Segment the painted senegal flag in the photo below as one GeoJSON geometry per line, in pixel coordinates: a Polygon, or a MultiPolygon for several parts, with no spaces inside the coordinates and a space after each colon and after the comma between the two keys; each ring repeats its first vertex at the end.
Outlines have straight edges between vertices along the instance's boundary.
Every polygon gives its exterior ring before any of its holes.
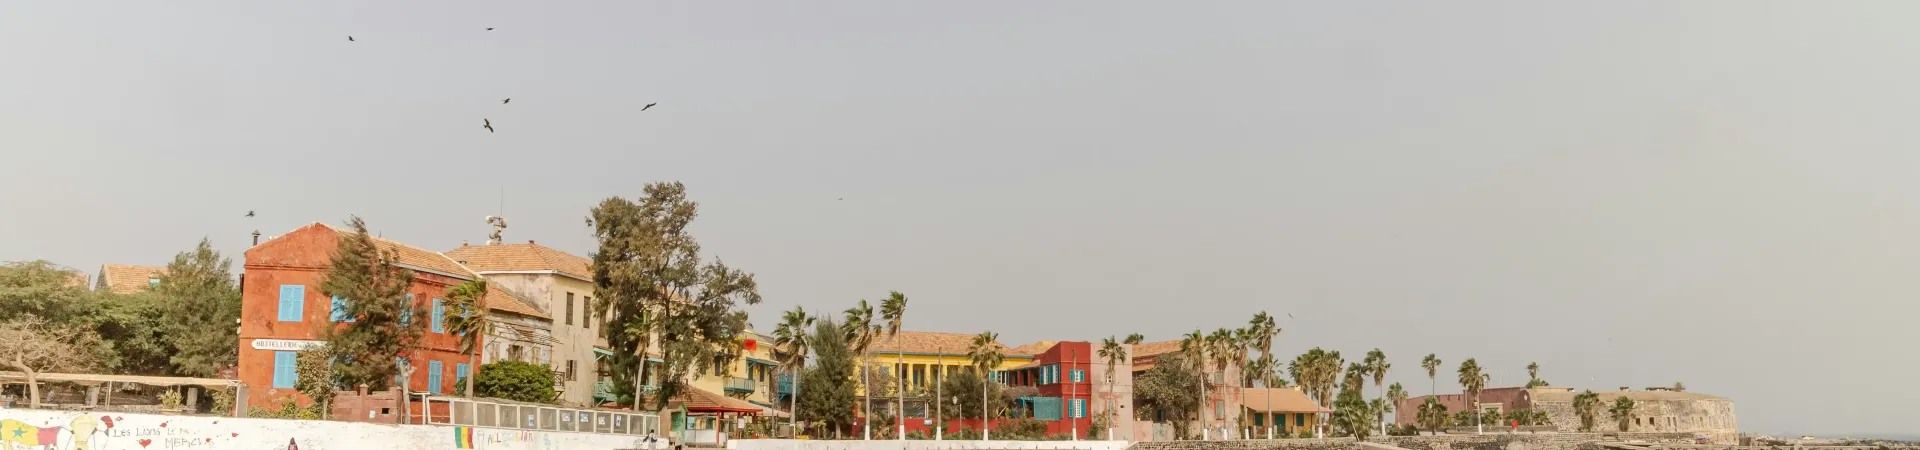
{"type": "Polygon", "coordinates": [[[50,427],[44,428],[36,427],[14,420],[0,420],[0,442],[12,443],[16,446],[32,447],[57,445],[59,427],[50,427]]]}
{"type": "Polygon", "coordinates": [[[474,449],[473,433],[473,429],[468,427],[454,427],[455,443],[455,448],[460,449],[474,449]]]}

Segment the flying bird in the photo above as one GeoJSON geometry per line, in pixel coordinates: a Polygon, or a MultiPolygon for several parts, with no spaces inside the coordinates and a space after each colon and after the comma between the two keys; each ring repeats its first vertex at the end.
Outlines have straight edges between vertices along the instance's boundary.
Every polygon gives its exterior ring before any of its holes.
{"type": "Polygon", "coordinates": [[[585,222],[587,226],[592,227],[593,225],[593,217],[589,216],[585,218],[585,222]]]}
{"type": "Polygon", "coordinates": [[[648,109],[658,104],[656,103],[649,103],[643,107],[641,111],[645,111],[648,109]]]}
{"type": "Polygon", "coordinates": [[[503,104],[506,104],[510,102],[511,98],[507,98],[502,101],[503,104]]]}
{"type": "Polygon", "coordinates": [[[253,210],[249,210],[246,214],[245,217],[255,217],[255,213],[253,210]]]}
{"type": "Polygon", "coordinates": [[[491,31],[495,29],[493,27],[489,27],[485,29],[489,31],[491,31]]]}
{"type": "Polygon", "coordinates": [[[1291,313],[1287,313],[1288,317],[1291,319],[1295,318],[1291,315],[1291,313]]]}
{"type": "Polygon", "coordinates": [[[487,129],[491,134],[494,130],[491,124],[489,119],[483,118],[483,128],[487,129]]]}
{"type": "Polygon", "coordinates": [[[351,42],[352,42],[356,40],[351,36],[347,36],[348,40],[351,42]]]}

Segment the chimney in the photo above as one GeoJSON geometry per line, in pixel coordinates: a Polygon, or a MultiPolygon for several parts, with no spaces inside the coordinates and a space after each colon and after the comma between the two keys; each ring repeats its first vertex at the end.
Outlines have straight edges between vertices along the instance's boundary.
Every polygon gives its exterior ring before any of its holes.
{"type": "Polygon", "coordinates": [[[533,240],[529,240],[528,243],[531,244],[535,244],[537,243],[533,240]]]}
{"type": "Polygon", "coordinates": [[[465,247],[469,246],[469,245],[468,241],[464,240],[462,240],[461,245],[461,247],[465,247]]]}
{"type": "Polygon", "coordinates": [[[252,239],[252,245],[258,246],[258,244],[261,233],[256,230],[251,233],[252,239]]]}

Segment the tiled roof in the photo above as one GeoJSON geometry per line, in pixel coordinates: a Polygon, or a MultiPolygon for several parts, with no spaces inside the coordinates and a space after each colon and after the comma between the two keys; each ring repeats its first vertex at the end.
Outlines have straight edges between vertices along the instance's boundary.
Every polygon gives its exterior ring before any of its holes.
{"type": "Polygon", "coordinates": [[[485,299],[487,308],[491,310],[500,311],[549,320],[551,320],[550,316],[540,311],[529,303],[500,288],[497,283],[487,283],[488,291],[485,299]]]}
{"type": "Polygon", "coordinates": [[[1322,412],[1334,412],[1330,409],[1322,408],[1300,391],[1292,388],[1242,388],[1240,397],[1242,403],[1246,408],[1259,412],[1301,413],[1322,412]]]}
{"type": "MultiPolygon", "coordinates": [[[[456,262],[452,259],[440,253],[376,237],[372,237],[373,242],[383,252],[391,251],[397,255],[399,263],[469,279],[476,278],[477,274],[456,262]]],[[[350,234],[354,231],[321,224],[341,234],[350,234]]]]}
{"type": "Polygon", "coordinates": [[[166,274],[167,268],[163,266],[148,266],[105,264],[101,268],[99,277],[97,281],[98,287],[103,288],[115,293],[128,294],[139,292],[150,287],[150,279],[166,274]]]}
{"type": "Polygon", "coordinates": [[[684,405],[686,410],[692,412],[721,412],[758,413],[764,411],[764,408],[746,401],[727,397],[688,385],[683,392],[673,398],[670,404],[675,405],[684,405]]]}
{"type": "MultiPolygon", "coordinates": [[[[1595,391],[1602,404],[1610,404],[1617,397],[1625,397],[1635,401],[1684,400],[1725,400],[1725,398],[1711,395],[1688,392],[1662,391],[1595,391]]],[[[1533,390],[1531,394],[1533,402],[1570,402],[1578,394],[1570,390],[1566,391],[1553,391],[1533,390]]]]}
{"type": "Polygon", "coordinates": [[[1054,346],[1055,342],[1049,341],[1038,341],[1040,342],[1031,343],[1015,347],[1007,351],[1008,354],[1035,355],[1039,355],[1054,346]]]}
{"type": "Polygon", "coordinates": [[[591,260],[555,249],[532,243],[524,244],[465,245],[447,252],[447,256],[477,272],[514,271],[553,271],[583,279],[592,279],[591,260]]]}
{"type": "Polygon", "coordinates": [[[1131,358],[1140,358],[1180,351],[1182,340],[1170,340],[1168,341],[1149,342],[1133,345],[1131,358]]]}
{"type": "MultiPolygon", "coordinates": [[[[900,352],[925,354],[966,355],[971,347],[975,334],[902,331],[896,336],[880,335],[875,338],[871,351],[876,354],[891,354],[900,352]]],[[[1033,353],[1017,353],[996,342],[1003,350],[1005,356],[1031,356],[1033,353]]]]}

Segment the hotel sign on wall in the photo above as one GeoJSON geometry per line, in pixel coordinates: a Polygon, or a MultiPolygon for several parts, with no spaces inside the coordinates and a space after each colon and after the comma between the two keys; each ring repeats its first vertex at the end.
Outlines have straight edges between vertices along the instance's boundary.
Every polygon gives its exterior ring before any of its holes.
{"type": "Polygon", "coordinates": [[[325,347],[326,341],[308,340],[256,339],[252,341],[252,348],[259,350],[286,351],[301,351],[309,349],[325,347]]]}

